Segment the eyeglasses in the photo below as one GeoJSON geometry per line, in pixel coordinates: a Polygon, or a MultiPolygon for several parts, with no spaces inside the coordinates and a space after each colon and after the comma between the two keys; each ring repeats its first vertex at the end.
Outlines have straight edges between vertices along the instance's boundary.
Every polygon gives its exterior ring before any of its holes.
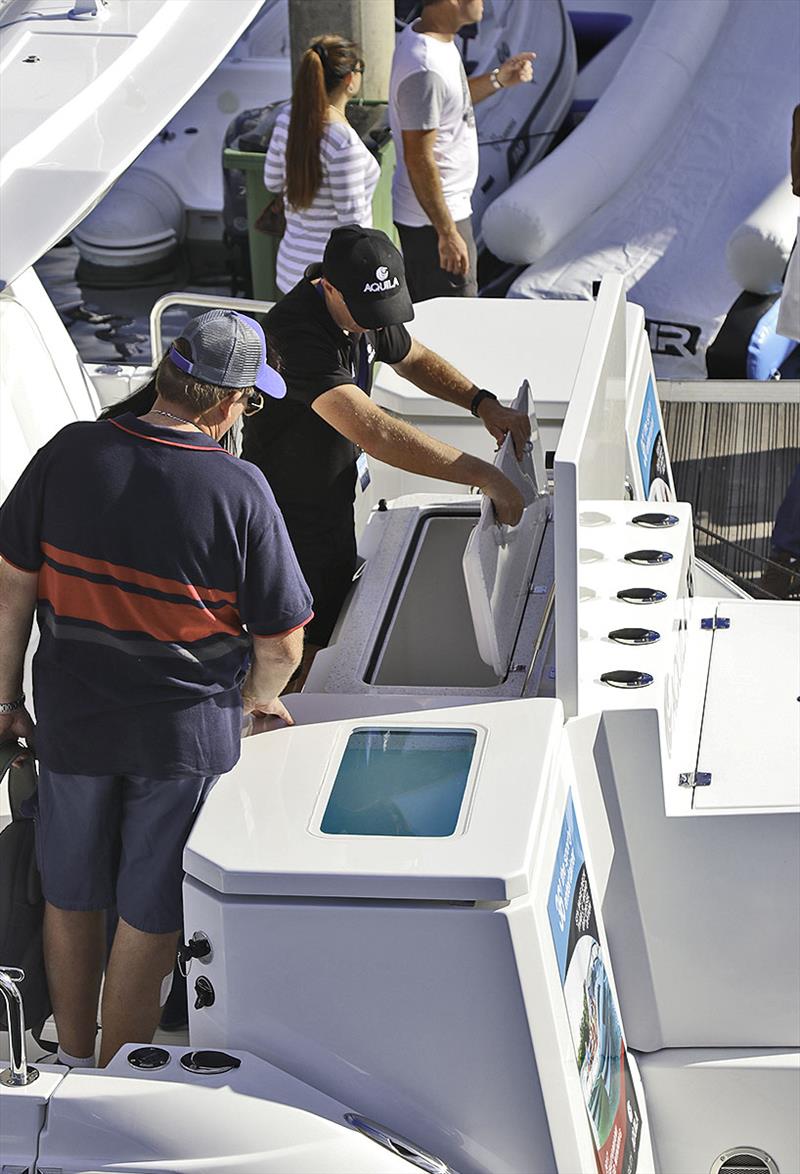
{"type": "Polygon", "coordinates": [[[243,415],[248,417],[257,414],[264,407],[264,396],[258,389],[250,389],[242,395],[246,405],[243,411],[243,415]]]}

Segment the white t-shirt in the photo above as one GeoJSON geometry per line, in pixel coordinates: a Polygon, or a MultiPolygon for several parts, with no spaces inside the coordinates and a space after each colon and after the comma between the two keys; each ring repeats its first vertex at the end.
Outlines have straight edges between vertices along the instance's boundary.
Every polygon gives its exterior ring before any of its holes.
{"type": "Polygon", "coordinates": [[[478,177],[479,159],[475,118],[467,80],[460,54],[454,41],[446,42],[425,34],[417,33],[410,24],[397,39],[390,80],[389,118],[396,149],[397,163],[393,184],[393,212],[396,223],[414,227],[427,225],[431,223],[415,196],[405,165],[402,140],[402,130],[438,130],[433,152],[447,206],[455,221],[467,219],[471,213],[471,195],[478,177]]]}
{"type": "MultiPolygon", "coordinates": [[[[337,122],[325,123],[320,145],[322,182],[310,206],[298,211],[285,204],[286,230],[278,248],[276,282],[281,293],[287,293],[303,276],[308,265],[322,261],[324,250],[331,232],[336,226],[355,223],[365,227],[372,227],[372,200],[380,175],[380,166],[350,124],[337,122]]],[[[286,192],[285,158],[291,109],[288,105],[277,118],[265,161],[264,182],[268,192],[286,192]]]]}

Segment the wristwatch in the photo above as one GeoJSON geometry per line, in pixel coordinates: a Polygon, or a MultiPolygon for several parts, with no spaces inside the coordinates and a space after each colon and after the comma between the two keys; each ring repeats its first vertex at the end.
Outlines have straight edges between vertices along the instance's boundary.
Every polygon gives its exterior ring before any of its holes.
{"type": "Polygon", "coordinates": [[[498,90],[504,87],[504,83],[501,82],[499,76],[499,68],[496,68],[489,73],[489,78],[494,90],[498,90]]]}
{"type": "Polygon", "coordinates": [[[18,698],[11,702],[0,702],[0,714],[4,715],[18,711],[24,707],[25,700],[25,696],[23,692],[18,698]]]}
{"type": "Polygon", "coordinates": [[[471,402],[470,409],[472,415],[478,418],[478,407],[485,399],[489,399],[497,401],[497,396],[486,389],[479,389],[475,394],[471,402]]]}

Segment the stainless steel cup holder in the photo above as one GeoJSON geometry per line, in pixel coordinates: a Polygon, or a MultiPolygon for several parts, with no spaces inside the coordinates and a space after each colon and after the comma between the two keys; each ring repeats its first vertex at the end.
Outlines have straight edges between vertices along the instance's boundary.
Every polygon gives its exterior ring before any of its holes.
{"type": "Polygon", "coordinates": [[[629,689],[643,688],[653,683],[653,677],[650,673],[634,670],[625,670],[621,669],[606,672],[601,675],[600,679],[603,683],[616,688],[629,689]]]}
{"type": "Polygon", "coordinates": [[[181,1067],[194,1074],[207,1075],[218,1075],[237,1069],[241,1066],[241,1060],[223,1051],[203,1049],[189,1052],[182,1056],[180,1062],[181,1067]]]}
{"type": "Polygon", "coordinates": [[[673,556],[670,552],[661,550],[651,549],[644,549],[629,552],[624,555],[624,560],[629,563],[637,565],[651,566],[664,564],[672,560],[673,556]]]}

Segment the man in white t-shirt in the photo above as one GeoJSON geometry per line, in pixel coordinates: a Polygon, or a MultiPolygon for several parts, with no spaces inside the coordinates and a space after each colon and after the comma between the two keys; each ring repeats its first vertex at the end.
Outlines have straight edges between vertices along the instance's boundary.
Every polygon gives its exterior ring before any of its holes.
{"type": "Polygon", "coordinates": [[[414,302],[438,296],[477,296],[476,252],[471,225],[471,197],[478,173],[478,145],[473,105],[507,87],[532,80],[534,52],[524,52],[509,58],[490,73],[467,79],[454,37],[460,28],[482,20],[484,0],[423,0],[422,14],[397,40],[390,81],[389,118],[398,156],[393,186],[393,212],[403,252],[408,286],[414,302]]]}

